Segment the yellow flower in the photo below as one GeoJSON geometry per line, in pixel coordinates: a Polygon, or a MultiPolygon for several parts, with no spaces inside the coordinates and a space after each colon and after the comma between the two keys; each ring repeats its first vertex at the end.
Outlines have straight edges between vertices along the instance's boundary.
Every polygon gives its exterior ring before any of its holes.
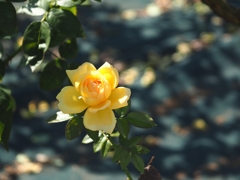
{"type": "Polygon", "coordinates": [[[116,69],[111,66],[107,61],[98,70],[90,63],[86,62],[80,66],[75,70],[66,70],[67,74],[73,86],[67,86],[63,88],[56,98],[57,98],[59,102],[58,107],[63,113],[68,114],[80,113],[86,109],[87,109],[84,115],[83,122],[84,126],[88,129],[93,131],[102,130],[108,133],[112,133],[115,127],[116,123],[116,119],[114,114],[112,110],[120,108],[128,105],[127,101],[129,100],[131,92],[130,89],[122,87],[117,87],[119,80],[119,75],[116,69]]]}

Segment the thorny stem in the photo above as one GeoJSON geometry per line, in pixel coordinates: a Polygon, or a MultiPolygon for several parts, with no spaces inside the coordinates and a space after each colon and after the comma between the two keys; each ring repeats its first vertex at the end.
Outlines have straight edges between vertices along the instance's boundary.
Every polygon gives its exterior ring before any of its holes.
{"type": "Polygon", "coordinates": [[[5,59],[6,60],[3,60],[4,63],[7,67],[8,64],[12,59],[13,58],[22,50],[22,46],[19,46],[17,50],[12,54],[5,59]]]}

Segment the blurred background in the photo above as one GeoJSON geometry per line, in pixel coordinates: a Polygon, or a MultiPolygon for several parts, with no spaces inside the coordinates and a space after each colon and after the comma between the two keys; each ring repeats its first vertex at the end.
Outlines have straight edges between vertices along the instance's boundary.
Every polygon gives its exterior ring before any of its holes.
{"type": "MultiPolygon", "coordinates": [[[[158,126],[150,129],[131,128],[130,136],[140,135],[144,137],[143,144],[151,150],[149,154],[143,156],[146,165],[152,156],[156,156],[152,164],[160,173],[164,180],[240,180],[240,174],[240,52],[240,32],[238,27],[226,22],[217,16],[205,5],[199,0],[131,0],[127,1],[103,0],[103,3],[93,3],[92,7],[80,7],[77,14],[85,28],[86,39],[79,39],[79,55],[73,61],[80,63],[88,61],[98,66],[107,61],[120,71],[120,85],[129,87],[132,91],[132,109],[148,113],[154,120],[158,126]]],[[[57,111],[56,96],[61,88],[50,92],[42,91],[39,87],[38,81],[39,77],[37,73],[32,74],[30,68],[18,65],[23,55],[18,55],[13,60],[2,82],[12,88],[12,93],[16,100],[17,106],[13,121],[13,126],[8,153],[0,146],[0,180],[95,180],[125,180],[126,176],[119,167],[111,161],[111,153],[108,158],[102,159],[99,153],[93,154],[92,145],[81,145],[81,137],[68,142],[64,135],[65,122],[57,124],[47,124],[45,120],[57,111]]],[[[19,30],[23,33],[27,25],[32,21],[32,17],[24,15],[18,15],[19,30]]],[[[3,44],[7,52],[17,45],[7,39],[3,44]]],[[[133,166],[129,166],[135,180],[140,176],[133,166]]],[[[18,35],[20,40],[22,34],[18,35]]]]}

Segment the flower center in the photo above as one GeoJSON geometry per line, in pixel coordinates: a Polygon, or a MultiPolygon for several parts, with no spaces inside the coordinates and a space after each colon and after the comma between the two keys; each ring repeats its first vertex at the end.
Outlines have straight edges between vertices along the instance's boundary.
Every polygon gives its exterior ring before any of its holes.
{"type": "Polygon", "coordinates": [[[88,91],[90,92],[92,97],[94,98],[98,98],[97,97],[102,86],[102,81],[98,78],[88,78],[90,79],[86,79],[84,83],[84,86],[87,87],[88,91]]]}

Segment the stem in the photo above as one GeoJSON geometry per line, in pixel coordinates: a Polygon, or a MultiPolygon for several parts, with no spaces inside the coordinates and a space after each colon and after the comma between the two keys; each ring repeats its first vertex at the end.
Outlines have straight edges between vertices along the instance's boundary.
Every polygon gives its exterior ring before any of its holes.
{"type": "Polygon", "coordinates": [[[3,61],[5,65],[8,65],[9,61],[11,61],[13,57],[14,58],[22,49],[22,45],[17,48],[19,49],[15,49],[17,50],[12,54],[9,56],[4,60],[3,61]]]}
{"type": "Polygon", "coordinates": [[[128,178],[126,179],[129,180],[133,180],[133,179],[130,174],[130,173],[127,168],[125,169],[124,170],[128,178]]]}
{"type": "Polygon", "coordinates": [[[59,59],[63,59],[61,58],[56,55],[56,54],[49,50],[47,50],[50,54],[59,59]]]}

